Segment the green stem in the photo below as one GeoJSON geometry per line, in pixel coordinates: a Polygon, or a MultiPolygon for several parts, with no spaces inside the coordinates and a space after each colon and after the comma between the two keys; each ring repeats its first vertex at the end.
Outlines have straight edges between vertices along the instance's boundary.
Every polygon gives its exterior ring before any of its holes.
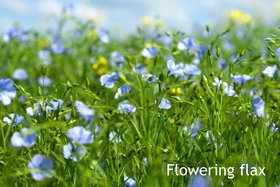
{"type": "Polygon", "coordinates": [[[1,133],[3,141],[4,152],[5,150],[6,152],[6,142],[3,130],[3,126],[1,123],[1,133]]]}

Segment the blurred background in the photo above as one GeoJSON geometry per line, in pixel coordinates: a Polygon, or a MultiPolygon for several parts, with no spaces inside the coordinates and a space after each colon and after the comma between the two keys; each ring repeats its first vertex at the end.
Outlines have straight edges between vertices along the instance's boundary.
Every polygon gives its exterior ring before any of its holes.
{"type": "Polygon", "coordinates": [[[0,32],[2,32],[8,27],[16,23],[23,29],[29,29],[31,28],[41,30],[55,26],[53,21],[59,17],[63,8],[68,11],[76,17],[83,20],[91,19],[95,20],[98,24],[109,29],[116,27],[120,27],[129,32],[142,22],[148,23],[151,18],[155,20],[160,20],[170,27],[184,30],[192,30],[197,25],[203,26],[207,24],[211,25],[227,18],[231,10],[239,10],[249,15],[251,20],[262,20],[266,23],[270,24],[274,23],[279,16],[280,4],[280,0],[195,0],[197,1],[189,0],[47,0],[49,1],[41,0],[1,0],[0,7],[0,32]]]}

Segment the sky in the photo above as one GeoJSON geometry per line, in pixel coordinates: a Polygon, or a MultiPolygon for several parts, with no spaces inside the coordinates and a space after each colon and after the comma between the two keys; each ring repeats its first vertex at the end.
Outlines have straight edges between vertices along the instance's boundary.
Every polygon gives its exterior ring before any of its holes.
{"type": "Polygon", "coordinates": [[[229,11],[233,9],[238,9],[255,17],[260,17],[267,22],[272,22],[278,15],[280,4],[280,0],[35,0],[1,0],[0,7],[0,31],[4,31],[8,27],[17,22],[22,28],[27,29],[31,28],[41,30],[52,27],[55,19],[60,17],[62,8],[72,4],[73,8],[72,14],[82,20],[93,19],[98,20],[98,24],[110,29],[120,24],[126,30],[131,30],[141,23],[139,22],[144,15],[163,20],[169,26],[180,29],[190,29],[197,24],[202,26],[208,24],[214,24],[224,19],[229,11]]]}

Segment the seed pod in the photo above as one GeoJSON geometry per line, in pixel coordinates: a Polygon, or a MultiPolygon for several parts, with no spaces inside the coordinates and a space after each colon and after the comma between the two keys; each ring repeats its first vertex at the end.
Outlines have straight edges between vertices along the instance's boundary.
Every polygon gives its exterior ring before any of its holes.
{"type": "Polygon", "coordinates": [[[220,87],[221,92],[225,91],[224,90],[224,84],[221,84],[220,87]]]}
{"type": "Polygon", "coordinates": [[[170,32],[165,32],[166,35],[170,37],[171,37],[171,36],[170,32]]]}
{"type": "Polygon", "coordinates": [[[89,87],[90,87],[90,81],[88,77],[86,80],[86,86],[89,87]]]}
{"type": "Polygon", "coordinates": [[[208,24],[206,27],[206,31],[209,33],[210,32],[210,28],[208,24]]]}
{"type": "Polygon", "coordinates": [[[208,84],[208,78],[207,80],[206,76],[203,75],[202,81],[206,84],[208,84]]]}
{"type": "Polygon", "coordinates": [[[40,87],[38,87],[38,95],[41,96],[42,96],[42,88],[40,87]]]}
{"type": "Polygon", "coordinates": [[[223,78],[223,73],[222,71],[218,77],[221,81],[223,78]]]}
{"type": "Polygon", "coordinates": [[[46,66],[43,65],[41,68],[41,72],[44,77],[46,74],[46,66]]]}
{"type": "Polygon", "coordinates": [[[219,47],[217,47],[216,50],[216,54],[218,58],[220,57],[221,53],[221,51],[219,47]]]}

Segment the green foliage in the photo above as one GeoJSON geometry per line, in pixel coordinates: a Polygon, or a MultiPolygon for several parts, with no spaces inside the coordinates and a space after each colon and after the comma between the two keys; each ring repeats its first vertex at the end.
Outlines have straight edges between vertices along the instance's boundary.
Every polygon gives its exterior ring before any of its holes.
{"type": "MultiPolygon", "coordinates": [[[[220,28],[216,30],[207,27],[207,37],[200,31],[193,37],[197,43],[205,45],[207,52],[199,57],[198,67],[201,71],[200,75],[189,75],[183,79],[170,74],[166,65],[166,55],[173,55],[177,63],[192,64],[198,54],[188,50],[178,50],[177,43],[188,35],[181,32],[166,32],[151,28],[138,28],[137,32],[119,39],[117,33],[108,44],[102,43],[94,33],[95,27],[87,23],[79,23],[78,30],[80,34],[76,36],[74,31],[59,33],[63,40],[66,53],[62,54],[50,53],[51,64],[45,66],[38,56],[39,50],[49,50],[55,37],[52,33],[43,34],[29,31],[31,38],[23,42],[14,37],[9,43],[0,40],[0,64],[1,78],[12,78],[15,69],[22,68],[26,70],[29,76],[27,80],[13,80],[17,89],[17,96],[8,107],[0,104],[0,119],[12,113],[24,116],[24,123],[12,127],[1,121],[0,148],[0,186],[124,186],[124,176],[134,179],[138,186],[184,186],[190,183],[191,176],[176,176],[174,172],[168,177],[165,164],[169,163],[192,167],[209,167],[214,166],[233,167],[238,171],[241,164],[246,163],[252,166],[265,167],[266,177],[242,176],[236,171],[234,180],[224,176],[211,175],[210,183],[214,186],[220,186],[222,181],[226,186],[277,186],[280,182],[279,156],[280,138],[279,130],[271,131],[270,127],[275,124],[276,128],[280,128],[279,71],[280,65],[276,50],[279,46],[279,33],[273,29],[265,28],[262,24],[254,26],[229,24],[226,29],[220,28]],[[78,162],[63,157],[63,146],[72,141],[66,136],[67,130],[75,126],[88,126],[87,122],[81,117],[74,104],[77,99],[96,111],[92,124],[98,124],[99,129],[98,136],[94,138],[94,143],[85,145],[87,148],[86,155],[78,162]],[[40,181],[33,180],[28,164],[37,152],[51,159],[54,164],[53,177],[40,181]],[[116,70],[122,73],[114,88],[108,89],[101,85],[99,69],[95,69],[89,59],[107,58],[108,74],[116,70]],[[13,133],[29,126],[32,132],[37,132],[36,144],[29,148],[12,146],[10,140],[13,133]],[[47,112],[43,109],[43,115],[28,116],[26,108],[46,99],[51,100],[63,99],[63,105],[55,111],[47,112]],[[252,106],[253,97],[249,95],[250,90],[262,92],[261,97],[265,103],[265,118],[257,117],[252,106]],[[146,68],[146,72],[158,76],[160,81],[150,84],[144,80],[140,74],[133,71],[139,61],[146,68]],[[236,96],[229,96],[223,92],[223,85],[220,89],[212,85],[215,77],[229,84],[233,84],[236,96]],[[154,59],[146,59],[140,55],[147,42],[158,47],[159,51],[154,59]],[[136,112],[129,114],[120,114],[117,104],[124,100],[128,100],[137,108],[136,112]],[[112,66],[111,54],[114,50],[125,56],[125,62],[122,68],[112,66]],[[230,74],[239,75],[249,75],[255,78],[243,84],[233,83],[230,74]],[[120,101],[114,98],[117,89],[126,84],[131,87],[130,93],[120,97],[120,101]],[[264,66],[277,65],[278,69],[272,79],[262,73],[264,66]],[[158,108],[161,98],[169,99],[172,107],[168,110],[158,108]],[[52,82],[50,87],[42,86],[37,82],[40,76],[49,77],[52,82]],[[202,123],[202,127],[193,131],[192,125],[198,121],[202,123]],[[159,38],[165,36],[172,40],[168,46],[159,38]],[[117,133],[113,140],[109,140],[109,134],[112,130],[117,133]],[[226,64],[220,68],[219,63],[222,58],[226,64]],[[20,95],[26,96],[26,101],[20,102],[20,95]],[[119,136],[123,139],[119,144],[115,139],[119,136]],[[144,157],[148,159],[148,166],[143,162],[144,157]],[[71,112],[70,119],[65,116],[71,112]],[[230,42],[228,47],[225,42],[230,42]],[[182,129],[187,126],[187,131],[182,129]],[[206,135],[211,132],[211,136],[206,135]]],[[[95,133],[94,125],[90,130],[95,133]]]]}

